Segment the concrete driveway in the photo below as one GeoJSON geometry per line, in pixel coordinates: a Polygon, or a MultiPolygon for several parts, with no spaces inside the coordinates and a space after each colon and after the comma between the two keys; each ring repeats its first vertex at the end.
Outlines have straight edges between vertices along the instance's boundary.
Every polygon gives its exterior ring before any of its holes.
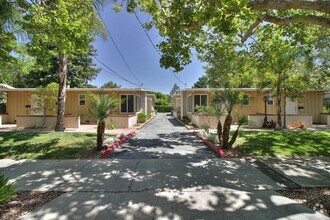
{"type": "Polygon", "coordinates": [[[184,159],[191,158],[189,159],[206,158],[214,158],[219,157],[214,154],[212,150],[194,136],[191,131],[188,130],[168,113],[158,113],[155,118],[144,127],[132,138],[109,155],[109,158],[134,159],[148,159],[152,158],[167,159],[184,159]]]}

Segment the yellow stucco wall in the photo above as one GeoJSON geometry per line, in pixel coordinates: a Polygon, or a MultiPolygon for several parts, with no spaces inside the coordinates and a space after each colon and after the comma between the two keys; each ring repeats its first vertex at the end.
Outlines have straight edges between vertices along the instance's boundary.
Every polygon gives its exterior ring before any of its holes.
{"type": "MultiPolygon", "coordinates": [[[[7,91],[7,104],[8,122],[11,123],[16,122],[16,115],[31,115],[32,110],[25,107],[27,105],[32,105],[32,99],[33,91],[7,91]]],[[[75,116],[77,115],[82,116],[87,113],[87,108],[90,104],[87,98],[86,100],[86,106],[79,106],[78,95],[83,94],[87,95],[90,92],[84,91],[73,91],[67,90],[66,96],[65,115],[71,115],[75,116]]],[[[143,111],[143,107],[146,106],[147,100],[146,96],[146,92],[142,91],[135,91],[116,91],[115,94],[119,99],[121,94],[132,95],[139,95],[141,98],[141,111],[143,111]]],[[[120,107],[119,105],[113,109],[113,115],[117,115],[121,114],[120,111],[120,107]]],[[[134,112],[137,112],[136,105],[136,96],[134,96],[134,112]]],[[[107,94],[112,94],[114,91],[102,91],[102,93],[107,94]]],[[[101,93],[99,92],[91,92],[94,93],[101,93]]],[[[84,122],[83,117],[82,118],[82,122],[84,122]]],[[[144,110],[147,111],[147,109],[144,110]]]]}
{"type": "MultiPolygon", "coordinates": [[[[313,116],[313,123],[321,123],[321,113],[323,106],[323,98],[324,92],[320,91],[308,91],[303,94],[303,98],[296,100],[297,104],[297,108],[300,107],[304,108],[301,110],[297,110],[297,115],[309,115],[313,116]]],[[[243,93],[250,96],[250,104],[246,106],[240,105],[235,106],[232,113],[234,123],[238,120],[239,116],[245,115],[258,114],[264,114],[265,110],[265,104],[261,98],[269,93],[262,91],[243,91],[243,93]]],[[[183,96],[183,114],[191,118],[191,114],[187,112],[187,108],[188,103],[187,98],[189,95],[208,94],[208,103],[210,104],[212,97],[212,92],[202,91],[197,91],[189,90],[182,92],[183,96]]],[[[273,105],[266,104],[267,114],[276,114],[276,98],[274,96],[273,105]]],[[[282,98],[282,104],[281,108],[282,110],[282,115],[284,111],[284,95],[282,98]]],[[[194,102],[192,98],[192,105],[194,105],[194,102]]]]}

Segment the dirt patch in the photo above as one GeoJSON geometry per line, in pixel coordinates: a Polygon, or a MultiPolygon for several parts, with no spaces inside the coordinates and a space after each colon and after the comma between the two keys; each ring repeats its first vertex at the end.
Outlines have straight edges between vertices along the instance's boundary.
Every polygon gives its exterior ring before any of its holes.
{"type": "Polygon", "coordinates": [[[81,154],[78,159],[101,159],[102,156],[105,151],[105,150],[100,151],[96,151],[96,150],[92,148],[87,148],[89,149],[85,149],[81,154]]]}
{"type": "Polygon", "coordinates": [[[37,208],[42,206],[44,204],[58,197],[63,194],[65,193],[61,192],[47,192],[27,191],[18,191],[16,197],[9,200],[3,203],[0,203],[0,219],[13,220],[18,218],[37,208]]]}
{"type": "Polygon", "coordinates": [[[300,204],[304,205],[320,213],[329,217],[330,217],[330,188],[311,188],[307,189],[289,190],[284,190],[276,191],[281,194],[283,194],[282,195],[294,200],[300,204]]]}

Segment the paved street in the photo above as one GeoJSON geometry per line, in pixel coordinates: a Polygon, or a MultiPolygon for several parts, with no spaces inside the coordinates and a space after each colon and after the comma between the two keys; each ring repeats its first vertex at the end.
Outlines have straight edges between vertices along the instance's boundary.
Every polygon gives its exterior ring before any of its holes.
{"type": "Polygon", "coordinates": [[[280,175],[284,176],[299,185],[312,186],[325,183],[329,187],[329,158],[320,158],[287,160],[273,159],[261,159],[254,163],[244,159],[224,159],[216,157],[206,146],[168,115],[160,114],[146,126],[131,140],[123,145],[123,149],[114,153],[109,159],[101,160],[0,160],[0,172],[17,184],[19,190],[58,191],[68,192],[61,196],[26,215],[21,219],[116,219],[225,219],[288,219],[292,220],[317,219],[330,219],[279,194],[273,190],[282,189],[286,185],[272,176],[265,175],[268,171],[261,172],[258,163],[280,175]]]}

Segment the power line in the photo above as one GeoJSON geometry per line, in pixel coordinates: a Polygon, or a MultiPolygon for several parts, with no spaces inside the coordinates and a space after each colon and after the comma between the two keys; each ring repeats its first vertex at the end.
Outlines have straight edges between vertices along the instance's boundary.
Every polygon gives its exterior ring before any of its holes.
{"type": "MultiPolygon", "coordinates": [[[[162,56],[158,49],[153,42],[147,31],[145,29],[141,21],[135,12],[134,13],[134,14],[136,18],[140,24],[140,25],[144,31],[149,40],[153,47],[157,52],[160,55],[158,56],[162,56]]],[[[181,80],[179,78],[171,69],[169,69],[175,78],[181,83],[185,86],[186,86],[186,83],[185,83],[181,80]]]]}
{"type": "Polygon", "coordinates": [[[142,87],[142,85],[139,85],[125,78],[111,68],[105,64],[96,57],[94,57],[95,59],[105,67],[111,71],[109,71],[103,68],[98,66],[100,68],[104,71],[113,75],[114,76],[119,78],[131,84],[135,85],[139,87],[142,87]]]}
{"type": "Polygon", "coordinates": [[[124,57],[116,43],[109,30],[100,13],[98,11],[98,14],[101,20],[104,25],[109,36],[111,40],[115,46],[116,49],[122,59],[132,75],[133,75],[136,80],[140,83],[140,87],[142,87],[143,84],[137,77],[134,73],[124,57]]]}

